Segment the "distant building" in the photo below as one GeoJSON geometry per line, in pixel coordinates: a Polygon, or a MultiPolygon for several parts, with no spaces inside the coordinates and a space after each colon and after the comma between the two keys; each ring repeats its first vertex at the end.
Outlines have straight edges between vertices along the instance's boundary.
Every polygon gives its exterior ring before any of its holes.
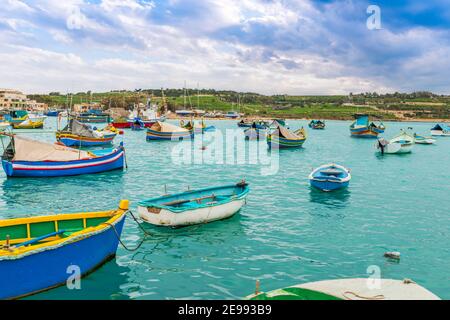
{"type": "Polygon", "coordinates": [[[101,104],[99,103],[81,103],[79,104],[74,104],[73,109],[73,111],[77,113],[86,112],[90,110],[100,110],[101,108],[101,104]]]}
{"type": "Polygon", "coordinates": [[[40,103],[35,101],[36,100],[27,100],[26,103],[26,107],[27,109],[31,109],[34,111],[40,111],[44,112],[48,110],[48,105],[44,103],[40,103]]]}
{"type": "Polygon", "coordinates": [[[28,100],[26,95],[21,92],[17,90],[9,89],[0,89],[0,108],[5,109],[25,109],[27,106],[27,102],[28,100]]]}

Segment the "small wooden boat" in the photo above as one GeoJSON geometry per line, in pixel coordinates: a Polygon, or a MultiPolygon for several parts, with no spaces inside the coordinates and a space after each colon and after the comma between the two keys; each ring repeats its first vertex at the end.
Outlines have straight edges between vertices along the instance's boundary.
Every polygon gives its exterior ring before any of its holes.
{"type": "Polygon", "coordinates": [[[114,138],[118,135],[118,130],[112,126],[108,126],[101,130],[95,130],[88,125],[80,122],[74,119],[70,119],[66,127],[63,129],[56,132],[56,137],[57,141],[67,146],[72,147],[84,147],[99,146],[112,145],[114,138]]]}
{"type": "Polygon", "coordinates": [[[97,173],[123,168],[125,153],[122,144],[115,149],[95,151],[89,152],[71,148],[62,145],[54,144],[33,140],[15,135],[8,135],[11,139],[10,143],[4,151],[2,158],[2,165],[7,177],[47,177],[66,176],[97,173]]]}
{"type": "Polygon", "coordinates": [[[57,287],[65,284],[69,276],[68,271],[70,266],[78,266],[82,277],[87,275],[115,256],[128,208],[128,200],[121,200],[118,209],[108,211],[38,216],[5,220],[0,220],[0,273],[4,276],[0,277],[0,299],[12,299],[19,298],[57,287]]]}
{"type": "Polygon", "coordinates": [[[423,287],[408,279],[401,280],[383,279],[373,279],[374,282],[378,282],[371,286],[371,279],[363,278],[356,278],[352,279],[341,279],[320,281],[301,284],[268,292],[259,292],[258,284],[255,293],[245,298],[248,300],[440,300],[440,298],[423,287]]]}
{"type": "Polygon", "coordinates": [[[248,121],[245,119],[240,119],[242,120],[237,123],[238,127],[247,128],[251,127],[253,122],[252,121],[248,121]]]}
{"type": "Polygon", "coordinates": [[[110,115],[102,112],[102,111],[93,109],[86,112],[84,112],[77,115],[76,114],[74,118],[79,121],[83,123],[106,123],[110,122],[110,115]]]}
{"type": "Polygon", "coordinates": [[[297,148],[302,146],[306,140],[306,131],[302,128],[294,132],[293,132],[286,128],[282,126],[277,126],[279,127],[267,136],[267,141],[269,148],[297,148]]]}
{"type": "Polygon", "coordinates": [[[417,133],[414,133],[414,137],[416,145],[417,144],[423,144],[428,145],[433,144],[437,141],[431,137],[428,137],[416,134],[417,133]]]}
{"type": "Polygon", "coordinates": [[[234,111],[231,111],[227,112],[224,116],[227,118],[236,119],[240,117],[239,113],[238,113],[234,111]]]}
{"type": "Polygon", "coordinates": [[[244,182],[237,183],[239,184],[207,188],[170,195],[160,197],[142,201],[138,203],[138,211],[140,216],[144,221],[157,226],[169,226],[174,227],[190,225],[209,222],[224,219],[230,217],[240,210],[245,203],[249,188],[248,184],[244,182]]]}
{"type": "Polygon", "coordinates": [[[154,140],[169,140],[176,141],[190,139],[194,138],[194,134],[193,130],[190,130],[173,125],[168,123],[157,121],[153,126],[147,129],[147,135],[146,137],[147,141],[154,140]]]}
{"type": "Polygon", "coordinates": [[[379,153],[384,154],[401,154],[408,153],[412,152],[413,147],[415,143],[415,138],[407,133],[401,129],[401,133],[392,139],[388,141],[384,139],[379,139],[377,143],[376,142],[376,147],[379,153]]]}
{"type": "Polygon", "coordinates": [[[431,130],[431,135],[434,136],[450,136],[450,126],[446,124],[436,124],[431,130]]]}
{"type": "Polygon", "coordinates": [[[13,110],[9,112],[9,114],[4,115],[4,120],[8,121],[10,124],[17,123],[21,123],[26,120],[27,120],[29,116],[27,111],[23,110],[13,110]]]}
{"type": "Polygon", "coordinates": [[[143,121],[139,118],[135,118],[133,124],[132,122],[131,129],[134,131],[140,131],[145,129],[145,125],[143,121]]]}
{"type": "Polygon", "coordinates": [[[378,126],[374,122],[369,123],[369,116],[365,114],[355,114],[356,121],[350,126],[351,137],[368,138],[377,138],[379,134],[385,132],[385,127],[381,122],[378,126]]]}
{"type": "Polygon", "coordinates": [[[20,123],[12,123],[12,127],[15,129],[40,129],[44,127],[44,124],[45,118],[39,118],[33,119],[29,118],[20,123]]]}
{"type": "Polygon", "coordinates": [[[308,125],[310,128],[318,130],[322,130],[325,129],[325,121],[317,120],[311,120],[311,121],[308,125]]]}
{"type": "Polygon", "coordinates": [[[309,176],[310,184],[314,187],[325,192],[332,191],[344,188],[348,186],[351,179],[351,175],[349,170],[341,165],[333,164],[327,164],[313,170],[309,176]]]}
{"type": "Polygon", "coordinates": [[[56,109],[50,109],[44,114],[47,116],[53,117],[57,117],[61,111],[56,109]]]}

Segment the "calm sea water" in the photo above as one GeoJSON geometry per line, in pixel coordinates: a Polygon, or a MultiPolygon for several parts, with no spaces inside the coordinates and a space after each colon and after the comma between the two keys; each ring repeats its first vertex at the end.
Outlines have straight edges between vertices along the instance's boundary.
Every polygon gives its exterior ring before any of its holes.
{"type": "MultiPolygon", "coordinates": [[[[117,258],[82,280],[82,290],[69,290],[63,287],[35,295],[31,299],[238,299],[253,292],[256,278],[260,280],[262,290],[266,291],[303,282],[350,277],[368,277],[367,268],[373,264],[379,267],[383,278],[412,279],[446,300],[450,298],[450,276],[447,269],[450,264],[450,217],[449,213],[450,175],[450,138],[439,138],[436,145],[428,146],[416,145],[412,155],[376,157],[373,140],[357,139],[349,137],[349,122],[328,121],[325,131],[308,130],[309,136],[302,150],[281,150],[279,172],[272,176],[262,176],[259,165],[232,165],[220,164],[186,165],[173,164],[171,154],[175,142],[145,142],[145,132],[126,131],[123,138],[127,149],[128,171],[83,176],[46,179],[6,179],[3,170],[0,175],[0,218],[9,218],[61,212],[91,211],[115,208],[121,198],[129,199],[134,210],[138,201],[163,194],[165,184],[171,193],[202,187],[232,183],[244,178],[250,183],[251,190],[246,208],[230,219],[209,224],[178,229],[146,228],[154,234],[134,253],[118,247],[117,258]],[[340,163],[351,169],[353,178],[348,190],[335,193],[323,193],[310,189],[307,177],[312,168],[328,162],[340,163]],[[387,261],[383,256],[385,251],[401,251],[400,262],[387,261]]],[[[429,134],[430,123],[387,123],[385,137],[389,138],[410,125],[419,133],[429,134]]],[[[143,235],[133,220],[127,219],[122,239],[130,248],[137,244],[143,235]]],[[[219,129],[236,128],[236,121],[207,121],[219,129]]],[[[53,133],[35,133],[36,138],[54,142],[53,133]]],[[[307,126],[307,121],[288,121],[291,128],[307,126]]],[[[56,128],[56,119],[48,119],[47,131],[56,128]]]]}

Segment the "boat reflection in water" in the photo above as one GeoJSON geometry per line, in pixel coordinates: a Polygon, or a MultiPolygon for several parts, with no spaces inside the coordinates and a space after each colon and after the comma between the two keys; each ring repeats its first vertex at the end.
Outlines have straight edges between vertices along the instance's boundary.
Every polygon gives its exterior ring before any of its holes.
{"type": "MultiPolygon", "coordinates": [[[[310,187],[310,200],[311,202],[326,206],[327,208],[334,209],[342,209],[346,207],[349,203],[351,192],[347,188],[334,191],[335,192],[325,193],[313,187],[310,187]]],[[[319,210],[314,212],[314,214],[319,215],[326,215],[327,213],[319,210]]]]}

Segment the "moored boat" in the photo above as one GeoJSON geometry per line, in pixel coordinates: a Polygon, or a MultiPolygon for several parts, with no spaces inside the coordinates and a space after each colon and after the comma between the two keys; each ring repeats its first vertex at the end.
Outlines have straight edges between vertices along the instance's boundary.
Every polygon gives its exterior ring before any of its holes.
{"type": "Polygon", "coordinates": [[[0,220],[0,273],[5,276],[0,277],[0,299],[11,299],[23,297],[66,284],[72,266],[76,266],[83,277],[115,256],[128,208],[128,200],[121,200],[118,209],[107,211],[37,216],[4,220],[0,220]]]}
{"type": "Polygon", "coordinates": [[[350,129],[351,135],[352,137],[369,138],[377,138],[379,134],[385,132],[385,127],[382,123],[378,124],[378,125],[372,122],[369,123],[369,116],[365,114],[356,114],[355,116],[356,120],[351,124],[350,129]]]}
{"type": "Polygon", "coordinates": [[[14,129],[39,129],[44,127],[44,124],[45,118],[37,118],[35,119],[29,118],[19,123],[14,122],[11,124],[14,129]]]}
{"type": "Polygon", "coordinates": [[[325,192],[332,191],[344,188],[348,186],[351,179],[351,175],[349,170],[343,166],[336,164],[325,164],[313,170],[309,176],[310,184],[314,187],[325,192]]]}
{"type": "Polygon", "coordinates": [[[434,136],[450,136],[450,126],[446,124],[436,124],[431,130],[431,135],[434,136]]]}
{"type": "Polygon", "coordinates": [[[423,144],[428,145],[433,144],[437,141],[431,137],[428,137],[416,134],[417,133],[414,133],[414,137],[416,145],[417,144],[423,144]]]}
{"type": "Polygon", "coordinates": [[[145,125],[143,121],[139,118],[135,118],[133,124],[132,122],[131,129],[134,131],[140,131],[145,129],[145,125]]]}
{"type": "Polygon", "coordinates": [[[147,141],[156,140],[169,140],[176,141],[190,139],[194,138],[194,134],[193,130],[190,130],[167,123],[158,121],[154,125],[147,129],[147,135],[146,137],[147,141]]]}
{"type": "Polygon", "coordinates": [[[244,130],[244,135],[246,140],[261,140],[266,138],[267,134],[267,130],[258,128],[255,123],[251,127],[244,130]]]}
{"type": "Polygon", "coordinates": [[[298,131],[293,132],[286,128],[280,125],[274,131],[267,135],[267,141],[269,148],[298,148],[302,146],[306,140],[306,133],[303,128],[296,130],[298,131]]]}
{"type": "Polygon", "coordinates": [[[10,124],[17,123],[21,123],[29,118],[28,112],[24,110],[13,110],[8,113],[4,115],[4,120],[8,121],[10,124]]]}
{"type": "Polygon", "coordinates": [[[46,116],[53,117],[57,117],[61,111],[56,109],[49,109],[45,114],[46,116]]]}
{"type": "Polygon", "coordinates": [[[412,152],[413,147],[415,143],[415,138],[409,134],[402,130],[401,130],[400,134],[388,141],[384,139],[379,139],[375,145],[378,151],[382,154],[401,154],[408,153],[412,152]]]}
{"type": "Polygon", "coordinates": [[[206,132],[215,131],[215,126],[207,126],[203,120],[199,121],[201,122],[194,122],[193,128],[194,132],[194,133],[198,134],[202,134],[206,132]]]}
{"type": "Polygon", "coordinates": [[[70,119],[68,123],[64,129],[56,131],[56,137],[57,141],[67,146],[72,147],[83,147],[100,146],[111,145],[118,132],[116,128],[108,126],[105,130],[95,130],[88,125],[80,122],[74,119],[70,119]]]}
{"type": "Polygon", "coordinates": [[[167,226],[176,227],[210,222],[223,219],[230,217],[239,211],[245,203],[249,188],[248,184],[243,181],[237,184],[194,190],[176,194],[164,196],[142,201],[138,203],[138,211],[140,216],[144,221],[157,226],[167,226]]]}
{"type": "Polygon", "coordinates": [[[86,111],[88,112],[83,112],[75,116],[74,118],[79,121],[83,123],[106,123],[110,122],[110,115],[105,113],[104,113],[100,110],[90,109],[92,110],[86,111]]]}
{"type": "Polygon", "coordinates": [[[352,279],[341,279],[329,280],[306,283],[267,292],[260,292],[258,287],[255,293],[246,297],[247,300],[440,300],[440,298],[425,288],[408,279],[401,280],[385,279],[373,279],[374,285],[370,285],[370,279],[364,278],[354,278],[352,279]]]}
{"type": "Polygon", "coordinates": [[[10,143],[5,149],[2,158],[2,165],[7,177],[49,177],[79,175],[103,172],[123,168],[125,155],[123,146],[121,145],[117,148],[106,151],[103,150],[90,152],[82,150],[70,148],[62,145],[48,143],[34,140],[15,135],[8,135],[11,139],[10,143]]]}
{"type": "Polygon", "coordinates": [[[325,121],[319,120],[311,120],[311,121],[308,125],[310,128],[318,130],[325,129],[325,121]]]}

